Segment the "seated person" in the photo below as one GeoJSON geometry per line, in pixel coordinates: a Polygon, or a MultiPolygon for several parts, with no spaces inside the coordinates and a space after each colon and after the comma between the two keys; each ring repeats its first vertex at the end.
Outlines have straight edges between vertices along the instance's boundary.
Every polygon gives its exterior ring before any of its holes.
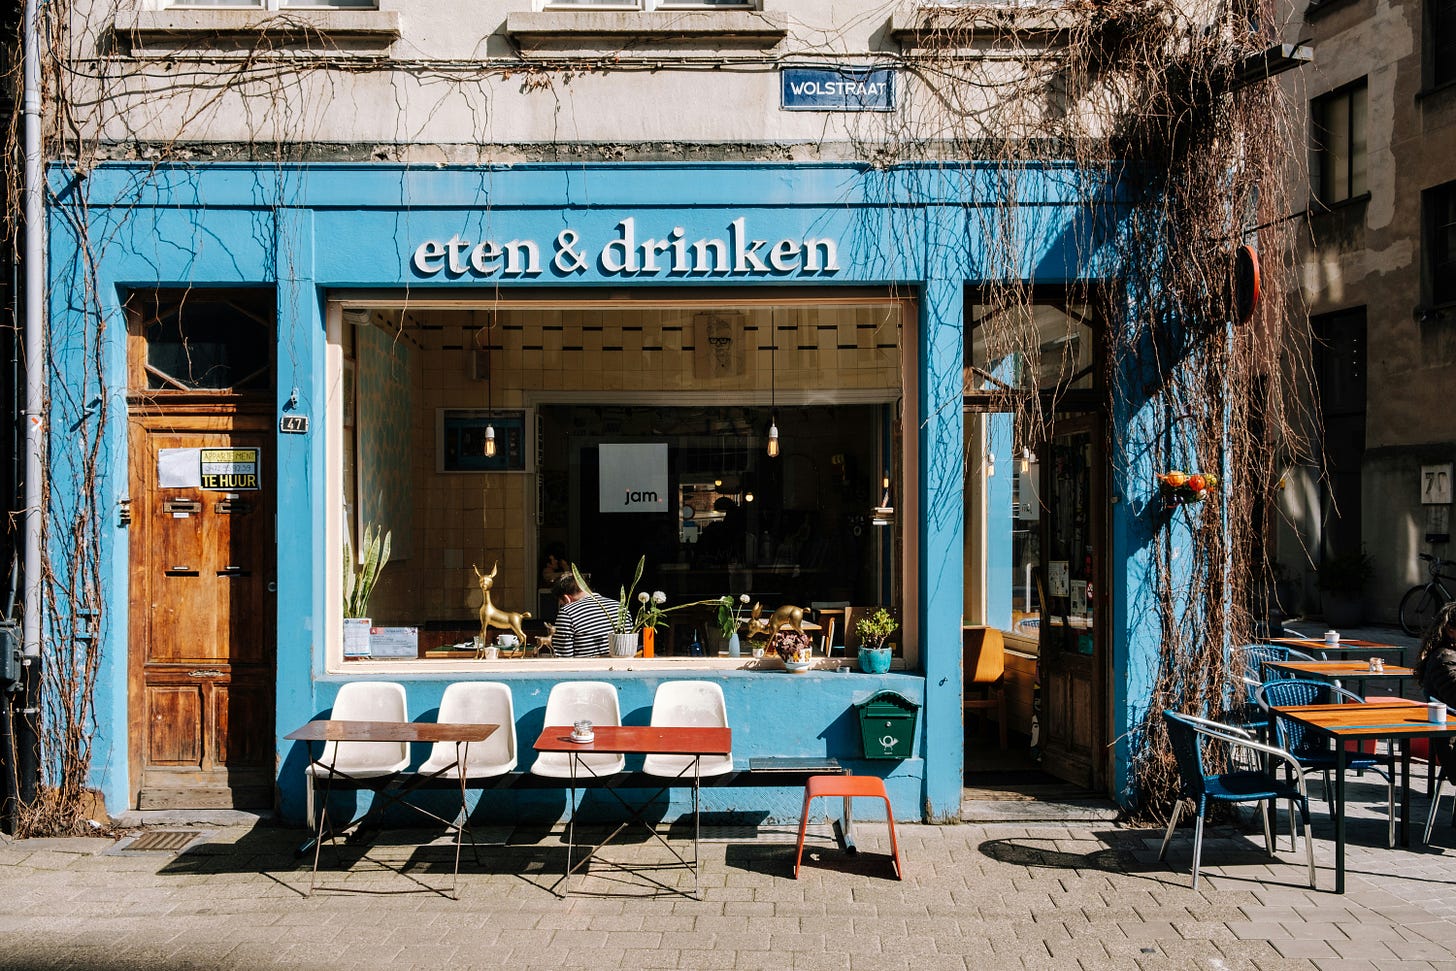
{"type": "Polygon", "coordinates": [[[559,607],[551,637],[551,651],[555,657],[581,657],[606,656],[609,652],[610,636],[613,631],[611,618],[619,606],[616,602],[599,594],[583,591],[572,574],[568,572],[553,583],[552,591],[558,598],[559,607]]]}
{"type": "Polygon", "coordinates": [[[1444,702],[1450,707],[1456,707],[1456,601],[1444,606],[1438,613],[1433,624],[1423,635],[1417,657],[1413,666],[1414,674],[1428,698],[1444,702]]]}

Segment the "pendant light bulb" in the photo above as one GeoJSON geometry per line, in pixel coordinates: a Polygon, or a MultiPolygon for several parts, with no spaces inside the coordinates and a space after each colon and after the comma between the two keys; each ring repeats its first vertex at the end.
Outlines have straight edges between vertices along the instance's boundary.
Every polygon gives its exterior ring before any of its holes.
{"type": "Polygon", "coordinates": [[[484,453],[484,457],[494,457],[497,451],[496,436],[495,430],[492,424],[488,424],[485,430],[484,453]]]}
{"type": "Polygon", "coordinates": [[[1029,470],[1031,453],[1029,448],[1024,448],[1021,455],[1019,469],[1022,474],[1028,474],[1029,470]]]}
{"type": "Polygon", "coordinates": [[[768,435],[767,448],[767,455],[771,458],[779,457],[780,449],[779,432],[776,423],[776,415],[771,417],[771,423],[768,435]]]}

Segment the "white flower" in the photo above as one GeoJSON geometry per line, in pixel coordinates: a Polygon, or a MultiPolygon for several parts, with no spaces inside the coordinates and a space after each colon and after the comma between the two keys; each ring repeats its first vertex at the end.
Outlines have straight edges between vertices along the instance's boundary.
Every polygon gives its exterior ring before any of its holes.
{"type": "Polygon", "coordinates": [[[664,604],[667,598],[665,593],[661,590],[653,592],[651,598],[654,603],[659,605],[664,604]]]}
{"type": "Polygon", "coordinates": [[[746,593],[744,593],[739,596],[739,602],[745,605],[749,603],[750,599],[749,595],[746,593]]]}
{"type": "Polygon", "coordinates": [[[640,603],[646,604],[649,599],[649,595],[646,591],[642,591],[644,592],[639,593],[637,598],[640,603]]]}

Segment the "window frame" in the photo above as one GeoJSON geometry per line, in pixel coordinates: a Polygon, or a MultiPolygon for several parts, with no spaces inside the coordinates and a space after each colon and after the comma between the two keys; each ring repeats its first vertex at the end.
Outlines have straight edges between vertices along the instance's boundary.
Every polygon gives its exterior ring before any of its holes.
{"type": "Polygon", "coordinates": [[[1368,193],[1368,78],[1362,77],[1311,99],[1309,113],[1311,157],[1312,197],[1322,206],[1328,208],[1352,201],[1368,193]],[[1343,138],[1343,191],[1338,193],[1331,186],[1336,182],[1334,168],[1342,160],[1329,135],[1338,132],[1343,138]],[[1341,111],[1344,116],[1334,123],[1331,116],[1341,111]],[[1363,109],[1357,116],[1357,105],[1363,109]]]}
{"type": "Polygon", "coordinates": [[[542,11],[650,12],[660,10],[714,11],[719,10],[756,10],[760,8],[759,0],[728,0],[724,3],[711,0],[574,0],[536,0],[536,9],[542,11]]]}
{"type": "Polygon", "coordinates": [[[1425,88],[1431,90],[1456,83],[1456,0],[1427,0],[1423,5],[1423,52],[1425,88]]]}
{"type": "Polygon", "coordinates": [[[1425,277],[1424,289],[1432,305],[1439,306],[1456,304],[1456,238],[1456,183],[1456,179],[1423,190],[1421,194],[1422,270],[1425,277]],[[1444,207],[1444,219],[1438,213],[1438,206],[1444,207]],[[1443,239],[1449,241],[1449,245],[1441,244],[1443,239]]]}
{"type": "Polygon", "coordinates": [[[242,0],[236,3],[225,0],[167,0],[164,7],[175,10],[211,9],[216,10],[261,10],[265,11],[298,10],[379,10],[379,0],[242,0]]]}
{"type": "MultiPolygon", "coordinates": [[[[906,523],[885,540],[891,561],[883,577],[894,591],[891,601],[899,611],[901,654],[894,659],[893,671],[923,671],[925,647],[917,609],[924,595],[917,573],[908,567],[918,556],[918,534],[907,525],[919,522],[920,509],[916,490],[910,484],[919,481],[922,460],[914,430],[916,417],[898,404],[913,385],[917,364],[914,336],[919,330],[919,302],[912,296],[871,288],[847,293],[811,287],[764,294],[748,293],[731,298],[742,305],[824,305],[874,302],[897,307],[901,337],[898,390],[845,389],[838,403],[883,405],[892,410],[886,427],[899,522],[906,523]]],[[[327,392],[324,422],[328,444],[324,487],[331,498],[345,496],[343,449],[348,393],[345,386],[345,308],[396,308],[408,301],[411,307],[459,308],[479,305],[479,300],[445,296],[425,299],[386,289],[365,291],[340,290],[330,293],[325,312],[325,367],[327,392]]],[[[322,661],[328,677],[354,677],[366,675],[479,672],[479,663],[452,658],[392,657],[344,659],[342,613],[332,605],[342,604],[342,560],[338,555],[325,556],[322,661]]],[[[644,658],[596,657],[541,657],[492,661],[492,671],[552,675],[628,671],[744,670],[753,660],[746,655],[738,657],[667,657],[644,662],[644,658]]],[[[714,392],[661,391],[649,393],[603,391],[553,392],[552,403],[636,402],[645,406],[712,404],[714,392]]],[[[621,304],[620,298],[578,294],[499,298],[492,306],[544,308],[557,304],[578,309],[621,304]]],[[[725,298],[678,291],[674,288],[649,298],[636,297],[629,305],[642,308],[658,303],[683,308],[719,309],[725,298]]],[[[343,503],[330,500],[321,531],[326,550],[342,550],[346,527],[343,503]]],[[[786,408],[798,401],[791,389],[778,388],[778,404],[786,408]]],[[[528,395],[524,406],[529,415],[542,403],[537,395],[528,395]]],[[[833,667],[839,659],[815,658],[821,668],[833,667]]],[[[527,499],[527,514],[534,516],[534,494],[527,499]]],[[[819,403],[804,396],[802,404],[819,403]]]]}

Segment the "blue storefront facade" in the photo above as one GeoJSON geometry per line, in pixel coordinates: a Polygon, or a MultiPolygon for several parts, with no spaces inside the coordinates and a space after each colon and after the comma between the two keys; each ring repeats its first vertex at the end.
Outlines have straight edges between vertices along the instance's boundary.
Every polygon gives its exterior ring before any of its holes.
{"type": "MultiPolygon", "coordinates": [[[[192,783],[220,800],[217,743],[207,727],[262,713],[266,796],[288,820],[303,818],[305,753],[281,736],[329,709],[341,684],[362,679],[403,682],[413,719],[431,719],[447,683],[486,677],[511,686],[522,769],[529,765],[550,685],[565,679],[606,679],[618,688],[624,722],[646,724],[657,684],[672,678],[707,678],[723,685],[733,726],[735,761],[770,755],[835,756],[856,771],[884,776],[898,817],[946,822],[958,817],[964,768],[962,626],[976,622],[1011,628],[1010,533],[966,524],[968,480],[994,525],[1013,498],[981,459],[1011,470],[1017,458],[1006,436],[968,450],[964,407],[971,293],[990,271],[975,212],[993,198],[975,165],[876,169],[850,164],[643,164],[477,167],[366,165],[100,165],[83,175],[60,165],[51,170],[52,517],[63,522],[88,506],[95,513],[98,670],[92,780],[112,812],[147,804],[145,774],[165,768],[176,776],[160,806],[192,783]],[[878,451],[894,469],[895,533],[875,533],[875,602],[892,602],[902,622],[896,669],[885,675],[841,673],[833,662],[796,676],[729,658],[666,657],[620,661],[523,660],[490,668],[465,660],[343,656],[337,554],[350,525],[337,509],[354,453],[339,453],[341,379],[362,402],[375,392],[336,352],[347,311],[431,318],[550,296],[553,306],[678,302],[753,307],[857,302],[902,312],[895,344],[899,388],[837,397],[834,375],[792,379],[781,369],[755,385],[759,405],[812,407],[815,398],[870,407],[878,451]],[[173,548],[149,567],[136,527],[151,502],[159,524],[202,515],[160,494],[136,494],[143,467],[176,484],[162,459],[192,447],[236,449],[241,439],[143,442],[164,422],[168,390],[159,359],[137,366],[136,345],[164,300],[138,312],[138,294],[157,294],[261,293],[272,310],[268,409],[242,425],[263,490],[229,493],[230,479],[204,500],[272,506],[257,596],[231,612],[265,611],[265,622],[248,629],[261,678],[195,693],[196,681],[227,681],[227,666],[203,648],[173,656],[181,681],[150,688],[140,627],[171,628],[172,644],[210,639],[205,604],[162,617],[154,612],[157,586],[138,588],[139,569],[188,578],[198,570],[173,548]],[[854,703],[888,687],[920,706],[911,758],[865,760],[854,703]],[[172,719],[204,727],[157,728],[172,719]],[[968,583],[967,562],[985,576],[968,583]]],[[[1099,787],[1122,797],[1128,784],[1128,744],[1157,650],[1157,626],[1149,600],[1152,469],[1110,460],[1094,494],[1100,503],[1095,721],[1105,754],[1094,775],[1099,787]]],[[[1101,245],[1069,180],[1053,168],[1025,174],[1018,186],[1027,232],[1022,275],[1042,287],[1071,283],[1101,245]]],[[[1117,439],[1121,457],[1152,422],[1137,401],[1112,400],[1095,432],[1099,449],[1117,439]]],[[[704,796],[707,810],[782,815],[798,795],[723,788],[704,796]]],[[[554,818],[565,809],[561,794],[488,792],[483,813],[554,818]]],[[[422,465],[413,483],[438,473],[440,446],[412,429],[403,434],[422,465]]],[[[423,415],[432,380],[423,349],[413,393],[423,415]]],[[[499,554],[483,548],[450,567],[463,575],[499,554]]],[[[672,389],[649,389],[642,399],[669,408],[672,389]]],[[[433,557],[420,526],[413,563],[433,557]]],[[[510,393],[494,379],[476,386],[479,396],[510,393]]],[[[190,416],[205,425],[211,404],[192,400],[190,416]]],[[[535,584],[520,583],[515,597],[535,607],[535,584]]],[[[600,402],[564,394],[559,399],[590,410],[600,402]]],[[[220,467],[238,473],[249,463],[233,454],[220,467]]],[[[419,524],[432,515],[424,499],[413,506],[419,524]]],[[[550,500],[530,498],[542,523],[550,500]]],[[[536,539],[522,559],[534,570],[536,539]]]]}

